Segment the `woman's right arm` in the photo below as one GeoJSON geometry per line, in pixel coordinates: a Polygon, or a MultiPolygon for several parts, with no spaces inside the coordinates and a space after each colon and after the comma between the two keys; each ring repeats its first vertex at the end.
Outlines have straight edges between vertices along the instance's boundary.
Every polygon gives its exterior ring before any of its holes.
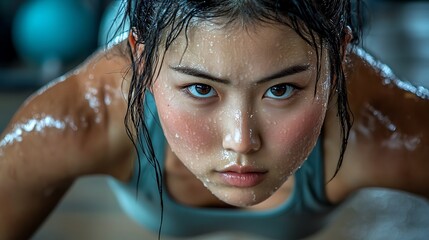
{"type": "Polygon", "coordinates": [[[123,120],[125,115],[126,107],[123,85],[124,74],[128,61],[116,54],[106,57],[107,54],[103,53],[93,57],[72,74],[36,93],[26,101],[16,113],[0,138],[0,239],[27,239],[31,235],[49,214],[76,178],[83,175],[92,174],[109,174],[122,179],[128,177],[131,171],[134,153],[132,145],[126,134],[123,120]]]}

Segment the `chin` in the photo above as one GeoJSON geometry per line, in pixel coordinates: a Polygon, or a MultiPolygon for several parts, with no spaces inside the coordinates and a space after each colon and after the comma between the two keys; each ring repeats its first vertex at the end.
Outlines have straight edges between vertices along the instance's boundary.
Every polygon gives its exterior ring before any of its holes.
{"type": "Polygon", "coordinates": [[[272,194],[267,193],[263,194],[261,193],[257,193],[257,191],[248,189],[239,189],[230,191],[225,192],[215,193],[212,192],[218,199],[230,205],[237,207],[248,207],[256,205],[268,199],[272,194]]]}

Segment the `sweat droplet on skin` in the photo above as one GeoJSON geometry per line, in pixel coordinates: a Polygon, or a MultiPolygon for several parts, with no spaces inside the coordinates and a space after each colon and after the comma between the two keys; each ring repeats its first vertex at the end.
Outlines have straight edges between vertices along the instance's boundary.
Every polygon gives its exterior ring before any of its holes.
{"type": "Polygon", "coordinates": [[[110,96],[109,95],[105,95],[104,99],[104,103],[107,105],[110,105],[112,102],[112,100],[110,96]]]}
{"type": "Polygon", "coordinates": [[[204,184],[202,185],[206,188],[210,188],[208,186],[211,182],[209,178],[205,177],[197,176],[197,178],[204,184]]]}
{"type": "Polygon", "coordinates": [[[239,129],[234,129],[234,142],[238,143],[242,141],[242,138],[241,133],[239,129]]]}
{"type": "Polygon", "coordinates": [[[267,123],[270,125],[277,125],[278,124],[277,121],[273,121],[267,120],[267,123]]]}
{"type": "Polygon", "coordinates": [[[80,69],[75,69],[72,73],[72,75],[78,75],[80,73],[80,69]]]}
{"type": "Polygon", "coordinates": [[[395,132],[397,129],[396,125],[386,116],[380,111],[378,110],[374,107],[368,104],[365,108],[368,111],[363,115],[365,116],[367,121],[365,125],[361,124],[357,126],[357,130],[365,136],[369,137],[371,132],[375,131],[376,127],[376,122],[380,123],[382,125],[388,130],[391,132],[395,132]]]}
{"type": "Polygon", "coordinates": [[[224,194],[224,202],[229,202],[230,201],[230,197],[229,194],[225,193],[224,194]]]}
{"type": "Polygon", "coordinates": [[[30,119],[23,123],[19,123],[14,125],[13,129],[7,134],[3,138],[0,142],[0,147],[12,144],[15,142],[19,142],[23,141],[24,134],[34,132],[41,134],[45,134],[47,129],[51,129],[64,130],[67,124],[63,121],[54,118],[53,116],[44,114],[36,115],[35,114],[34,118],[30,119]]]}
{"type": "MultiPolygon", "coordinates": [[[[225,161],[231,159],[233,159],[232,153],[228,151],[224,150],[223,152],[222,150],[222,160],[225,161]]],[[[226,167],[230,166],[236,163],[229,163],[229,164],[224,167],[226,167]]]]}
{"type": "Polygon", "coordinates": [[[366,120],[364,124],[360,124],[356,125],[356,130],[352,132],[352,137],[355,138],[357,132],[368,138],[372,137],[372,133],[377,129],[377,124],[381,124],[390,134],[388,138],[384,139],[381,144],[384,147],[392,149],[405,149],[408,151],[414,151],[419,145],[421,141],[421,136],[417,135],[409,135],[403,134],[398,131],[398,128],[389,117],[384,114],[379,110],[378,110],[373,106],[368,104],[365,106],[366,112],[362,113],[366,120]]]}
{"type": "Polygon", "coordinates": [[[209,48],[208,49],[210,54],[213,54],[214,52],[213,48],[214,44],[213,41],[210,41],[209,44],[209,48]]]}
{"type": "Polygon", "coordinates": [[[394,85],[399,88],[413,94],[414,95],[423,99],[429,99],[429,90],[422,86],[415,86],[408,82],[402,81],[398,79],[391,69],[386,65],[381,63],[376,60],[362,49],[358,48],[354,50],[356,54],[366,60],[367,63],[372,66],[381,70],[380,72],[383,78],[383,85],[394,85]]]}
{"type": "Polygon", "coordinates": [[[91,109],[93,109],[94,113],[96,113],[95,123],[100,123],[102,119],[102,117],[100,113],[100,106],[101,106],[100,102],[98,98],[99,93],[97,89],[89,85],[91,84],[87,83],[86,88],[87,90],[84,97],[85,99],[88,103],[91,109]]]}
{"type": "Polygon", "coordinates": [[[409,136],[401,134],[397,132],[396,132],[391,135],[389,139],[385,140],[382,142],[382,146],[385,147],[392,149],[405,149],[409,151],[413,151],[417,148],[421,141],[421,140],[419,136],[409,136]]]}

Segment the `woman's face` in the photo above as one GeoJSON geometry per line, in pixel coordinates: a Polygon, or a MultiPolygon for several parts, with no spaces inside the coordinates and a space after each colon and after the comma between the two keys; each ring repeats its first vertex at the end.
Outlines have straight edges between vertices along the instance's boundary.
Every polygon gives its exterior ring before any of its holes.
{"type": "Polygon", "coordinates": [[[270,197],[303,163],[316,143],[324,120],[330,87],[326,51],[323,55],[321,76],[316,88],[317,61],[315,51],[291,29],[284,26],[270,25],[260,25],[247,29],[226,29],[207,24],[189,31],[187,44],[184,34],[175,41],[167,52],[159,75],[152,88],[164,133],[172,150],[183,163],[213,194],[226,203],[237,206],[248,206],[256,204],[270,197]]]}

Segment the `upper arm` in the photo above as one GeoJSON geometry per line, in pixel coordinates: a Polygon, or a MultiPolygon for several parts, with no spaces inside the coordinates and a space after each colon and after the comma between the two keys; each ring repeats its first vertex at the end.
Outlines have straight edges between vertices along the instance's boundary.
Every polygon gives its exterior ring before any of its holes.
{"type": "Polygon", "coordinates": [[[19,236],[26,238],[49,213],[75,179],[83,174],[102,173],[123,176],[127,173],[115,171],[115,166],[125,165],[121,171],[130,170],[128,161],[133,152],[132,145],[126,135],[123,121],[126,107],[125,99],[120,90],[122,83],[122,73],[113,67],[121,68],[120,62],[116,62],[112,59],[111,67],[106,62],[95,67],[94,60],[80,69],[80,71],[52,84],[36,93],[23,104],[12,119],[9,125],[2,134],[0,140],[0,238],[11,238],[19,236]]]}
{"type": "Polygon", "coordinates": [[[78,87],[75,81],[70,79],[55,84],[31,96],[18,110],[1,136],[0,147],[0,238],[9,239],[28,238],[32,232],[50,212],[73,181],[79,171],[77,161],[89,147],[84,142],[84,137],[90,132],[89,128],[95,129],[90,122],[91,116],[83,113],[85,109],[77,103],[78,87]],[[76,109],[82,109],[81,115],[76,113],[76,109]],[[87,124],[87,131],[81,128],[87,124]]]}
{"type": "Polygon", "coordinates": [[[113,99],[115,94],[112,85],[96,81],[92,82],[84,80],[79,76],[73,75],[62,81],[57,82],[31,96],[20,108],[12,119],[2,136],[1,149],[7,159],[1,161],[9,161],[15,168],[19,168],[23,173],[27,169],[33,173],[29,176],[40,174],[39,178],[74,178],[86,174],[96,173],[101,170],[103,160],[107,166],[114,151],[119,149],[113,144],[120,141],[120,139],[113,139],[113,135],[117,137],[120,136],[119,131],[123,131],[123,99],[113,99]]]}
{"type": "Polygon", "coordinates": [[[75,77],[71,77],[63,81],[57,82],[39,91],[31,96],[19,109],[11,120],[8,126],[2,135],[0,147],[2,152],[2,163],[17,172],[16,174],[29,177],[40,174],[39,179],[54,177],[54,172],[63,178],[73,176],[76,169],[72,161],[83,157],[85,152],[89,153],[91,148],[91,144],[86,144],[87,138],[85,138],[103,127],[96,124],[94,112],[85,106],[79,84],[75,77]]]}
{"type": "Polygon", "coordinates": [[[373,62],[365,56],[352,55],[348,76],[349,102],[354,119],[354,123],[350,133],[350,138],[343,165],[337,180],[338,184],[344,187],[349,192],[362,187],[382,187],[398,189],[429,197],[429,147],[429,98],[422,93],[413,92],[414,87],[401,82],[389,73],[386,66],[373,62]]]}

